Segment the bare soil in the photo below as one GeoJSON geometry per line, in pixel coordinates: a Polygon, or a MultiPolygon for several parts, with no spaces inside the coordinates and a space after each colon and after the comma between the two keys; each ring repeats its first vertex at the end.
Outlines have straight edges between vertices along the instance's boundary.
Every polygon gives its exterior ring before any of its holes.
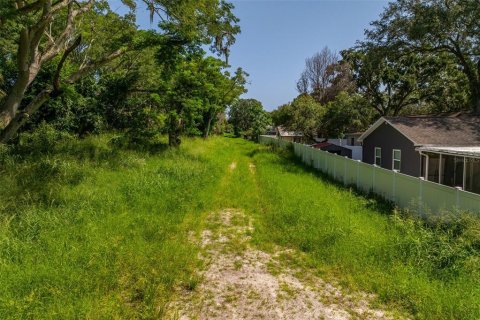
{"type": "MultiPolygon", "coordinates": [[[[394,315],[387,311],[372,307],[374,297],[363,293],[347,294],[340,288],[313,275],[307,270],[293,269],[286,265],[284,257],[299,254],[293,251],[277,248],[272,254],[254,248],[249,242],[253,231],[252,219],[239,210],[226,209],[220,212],[213,213],[208,217],[207,228],[196,241],[204,248],[202,256],[206,267],[199,275],[200,283],[192,290],[181,289],[178,299],[170,304],[166,318],[185,319],[393,319],[394,315]]],[[[254,166],[249,169],[255,171],[254,166]]]]}

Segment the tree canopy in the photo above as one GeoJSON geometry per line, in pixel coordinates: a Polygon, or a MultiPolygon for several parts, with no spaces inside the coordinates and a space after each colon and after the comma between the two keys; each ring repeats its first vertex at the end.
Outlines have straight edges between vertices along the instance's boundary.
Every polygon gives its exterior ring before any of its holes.
{"type": "MultiPolygon", "coordinates": [[[[238,20],[232,13],[233,6],[224,0],[187,0],[183,1],[141,0],[148,5],[152,19],[155,14],[160,18],[158,31],[139,31],[134,22],[134,15],[137,4],[134,0],[122,1],[132,11],[122,17],[110,10],[108,2],[104,0],[85,0],[81,1],[65,0],[53,1],[49,0],[15,1],[2,0],[0,11],[0,141],[7,141],[13,137],[21,126],[28,122],[42,105],[68,92],[67,88],[95,73],[94,79],[98,84],[102,81],[103,69],[107,68],[113,63],[117,63],[116,68],[131,69],[129,63],[149,48],[155,48],[158,65],[164,71],[166,66],[174,66],[181,61],[183,56],[196,52],[202,52],[201,46],[210,45],[213,52],[228,57],[230,48],[239,32],[238,20]]],[[[147,91],[159,90],[153,86],[142,90],[147,91]]]]}
{"type": "Polygon", "coordinates": [[[366,32],[367,38],[362,46],[373,44],[376,47],[386,48],[400,56],[408,56],[413,54],[423,60],[427,60],[433,55],[437,57],[446,57],[452,59],[466,78],[468,82],[469,97],[471,109],[476,112],[480,113],[480,22],[478,18],[480,14],[480,3],[476,0],[461,0],[457,1],[435,0],[422,1],[412,0],[399,0],[390,3],[380,18],[372,23],[372,29],[366,32]]]}
{"type": "Polygon", "coordinates": [[[233,103],[229,109],[229,121],[233,127],[234,135],[238,137],[242,135],[249,136],[255,140],[258,140],[259,135],[263,134],[267,126],[271,124],[271,120],[269,115],[264,109],[260,101],[253,99],[239,99],[233,103]]]}

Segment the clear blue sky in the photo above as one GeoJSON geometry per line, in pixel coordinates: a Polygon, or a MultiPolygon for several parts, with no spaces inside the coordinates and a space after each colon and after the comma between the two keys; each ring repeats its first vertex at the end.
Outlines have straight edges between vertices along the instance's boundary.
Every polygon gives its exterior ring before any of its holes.
{"type": "MultiPolygon", "coordinates": [[[[364,30],[369,27],[369,23],[377,18],[387,4],[388,0],[338,0],[296,1],[238,0],[233,2],[236,8],[234,12],[240,19],[242,34],[238,36],[237,41],[232,50],[230,64],[234,67],[242,67],[250,74],[248,92],[245,97],[259,99],[267,110],[272,110],[285,103],[289,102],[297,95],[295,84],[304,66],[305,59],[311,56],[326,46],[336,52],[354,45],[356,40],[363,39],[364,30]]],[[[154,27],[150,24],[147,12],[144,8],[138,8],[137,23],[143,28],[148,29],[154,27]]],[[[112,9],[120,8],[119,0],[110,0],[112,9]]]]}

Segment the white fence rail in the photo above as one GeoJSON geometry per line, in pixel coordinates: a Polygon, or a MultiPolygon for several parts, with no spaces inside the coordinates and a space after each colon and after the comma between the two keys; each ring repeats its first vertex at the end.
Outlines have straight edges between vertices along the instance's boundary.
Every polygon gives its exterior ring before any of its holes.
{"type": "Polygon", "coordinates": [[[296,156],[302,159],[304,163],[328,175],[334,179],[346,185],[352,185],[365,192],[372,192],[395,203],[400,207],[413,209],[421,213],[436,213],[457,210],[462,210],[480,213],[480,195],[468,192],[382,168],[323,151],[301,144],[286,141],[267,136],[260,136],[260,144],[275,145],[282,148],[286,148],[292,145],[296,156]]]}

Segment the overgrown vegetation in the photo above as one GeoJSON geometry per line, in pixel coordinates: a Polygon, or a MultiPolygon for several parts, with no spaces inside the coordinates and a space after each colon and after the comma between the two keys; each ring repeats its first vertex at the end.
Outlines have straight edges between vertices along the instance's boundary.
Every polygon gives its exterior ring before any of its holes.
{"type": "Polygon", "coordinates": [[[450,216],[432,217],[427,221],[395,209],[385,202],[357,194],[354,190],[344,188],[326,177],[294,160],[289,152],[284,154],[262,152],[255,156],[260,185],[265,202],[264,207],[258,217],[261,231],[256,234],[258,244],[265,247],[272,243],[284,246],[297,248],[306,254],[307,258],[290,262],[297,263],[302,268],[307,266],[318,270],[321,276],[337,279],[345,286],[377,293],[381,300],[408,311],[417,319],[477,319],[480,315],[480,285],[478,276],[480,271],[480,218],[466,213],[454,213],[450,216]]]}
{"type": "MultiPolygon", "coordinates": [[[[158,151],[154,153],[117,148],[114,135],[104,135],[78,140],[45,127],[35,133],[22,136],[17,147],[1,151],[0,198],[0,319],[37,318],[157,318],[162,315],[165,304],[178,286],[191,287],[196,281],[194,270],[199,267],[196,255],[199,249],[187,240],[188,234],[199,230],[202,213],[209,211],[215,188],[227,164],[226,141],[216,139],[199,145],[198,140],[191,140],[185,148],[158,151]]],[[[161,141],[164,147],[167,140],[161,141]]]]}
{"type": "Polygon", "coordinates": [[[337,281],[346,289],[377,293],[380,301],[420,319],[477,319],[480,315],[480,219],[466,214],[454,215],[455,220],[436,219],[426,222],[394,210],[390,205],[360,195],[333,182],[295,161],[290,153],[276,153],[264,147],[240,139],[213,137],[208,140],[188,138],[179,149],[168,149],[166,137],[158,137],[155,144],[145,144],[141,149],[119,146],[117,136],[110,134],[79,139],[45,126],[31,134],[23,134],[18,145],[0,149],[0,184],[9,187],[0,189],[0,319],[34,318],[157,318],[162,316],[166,304],[180,288],[194,290],[199,280],[195,271],[201,268],[198,258],[199,246],[189,241],[189,234],[202,231],[205,214],[225,208],[239,208],[255,220],[254,244],[267,251],[278,245],[303,252],[288,262],[300,268],[310,268],[326,280],[337,281]],[[234,161],[236,165],[233,174],[230,166],[234,161]]]}

